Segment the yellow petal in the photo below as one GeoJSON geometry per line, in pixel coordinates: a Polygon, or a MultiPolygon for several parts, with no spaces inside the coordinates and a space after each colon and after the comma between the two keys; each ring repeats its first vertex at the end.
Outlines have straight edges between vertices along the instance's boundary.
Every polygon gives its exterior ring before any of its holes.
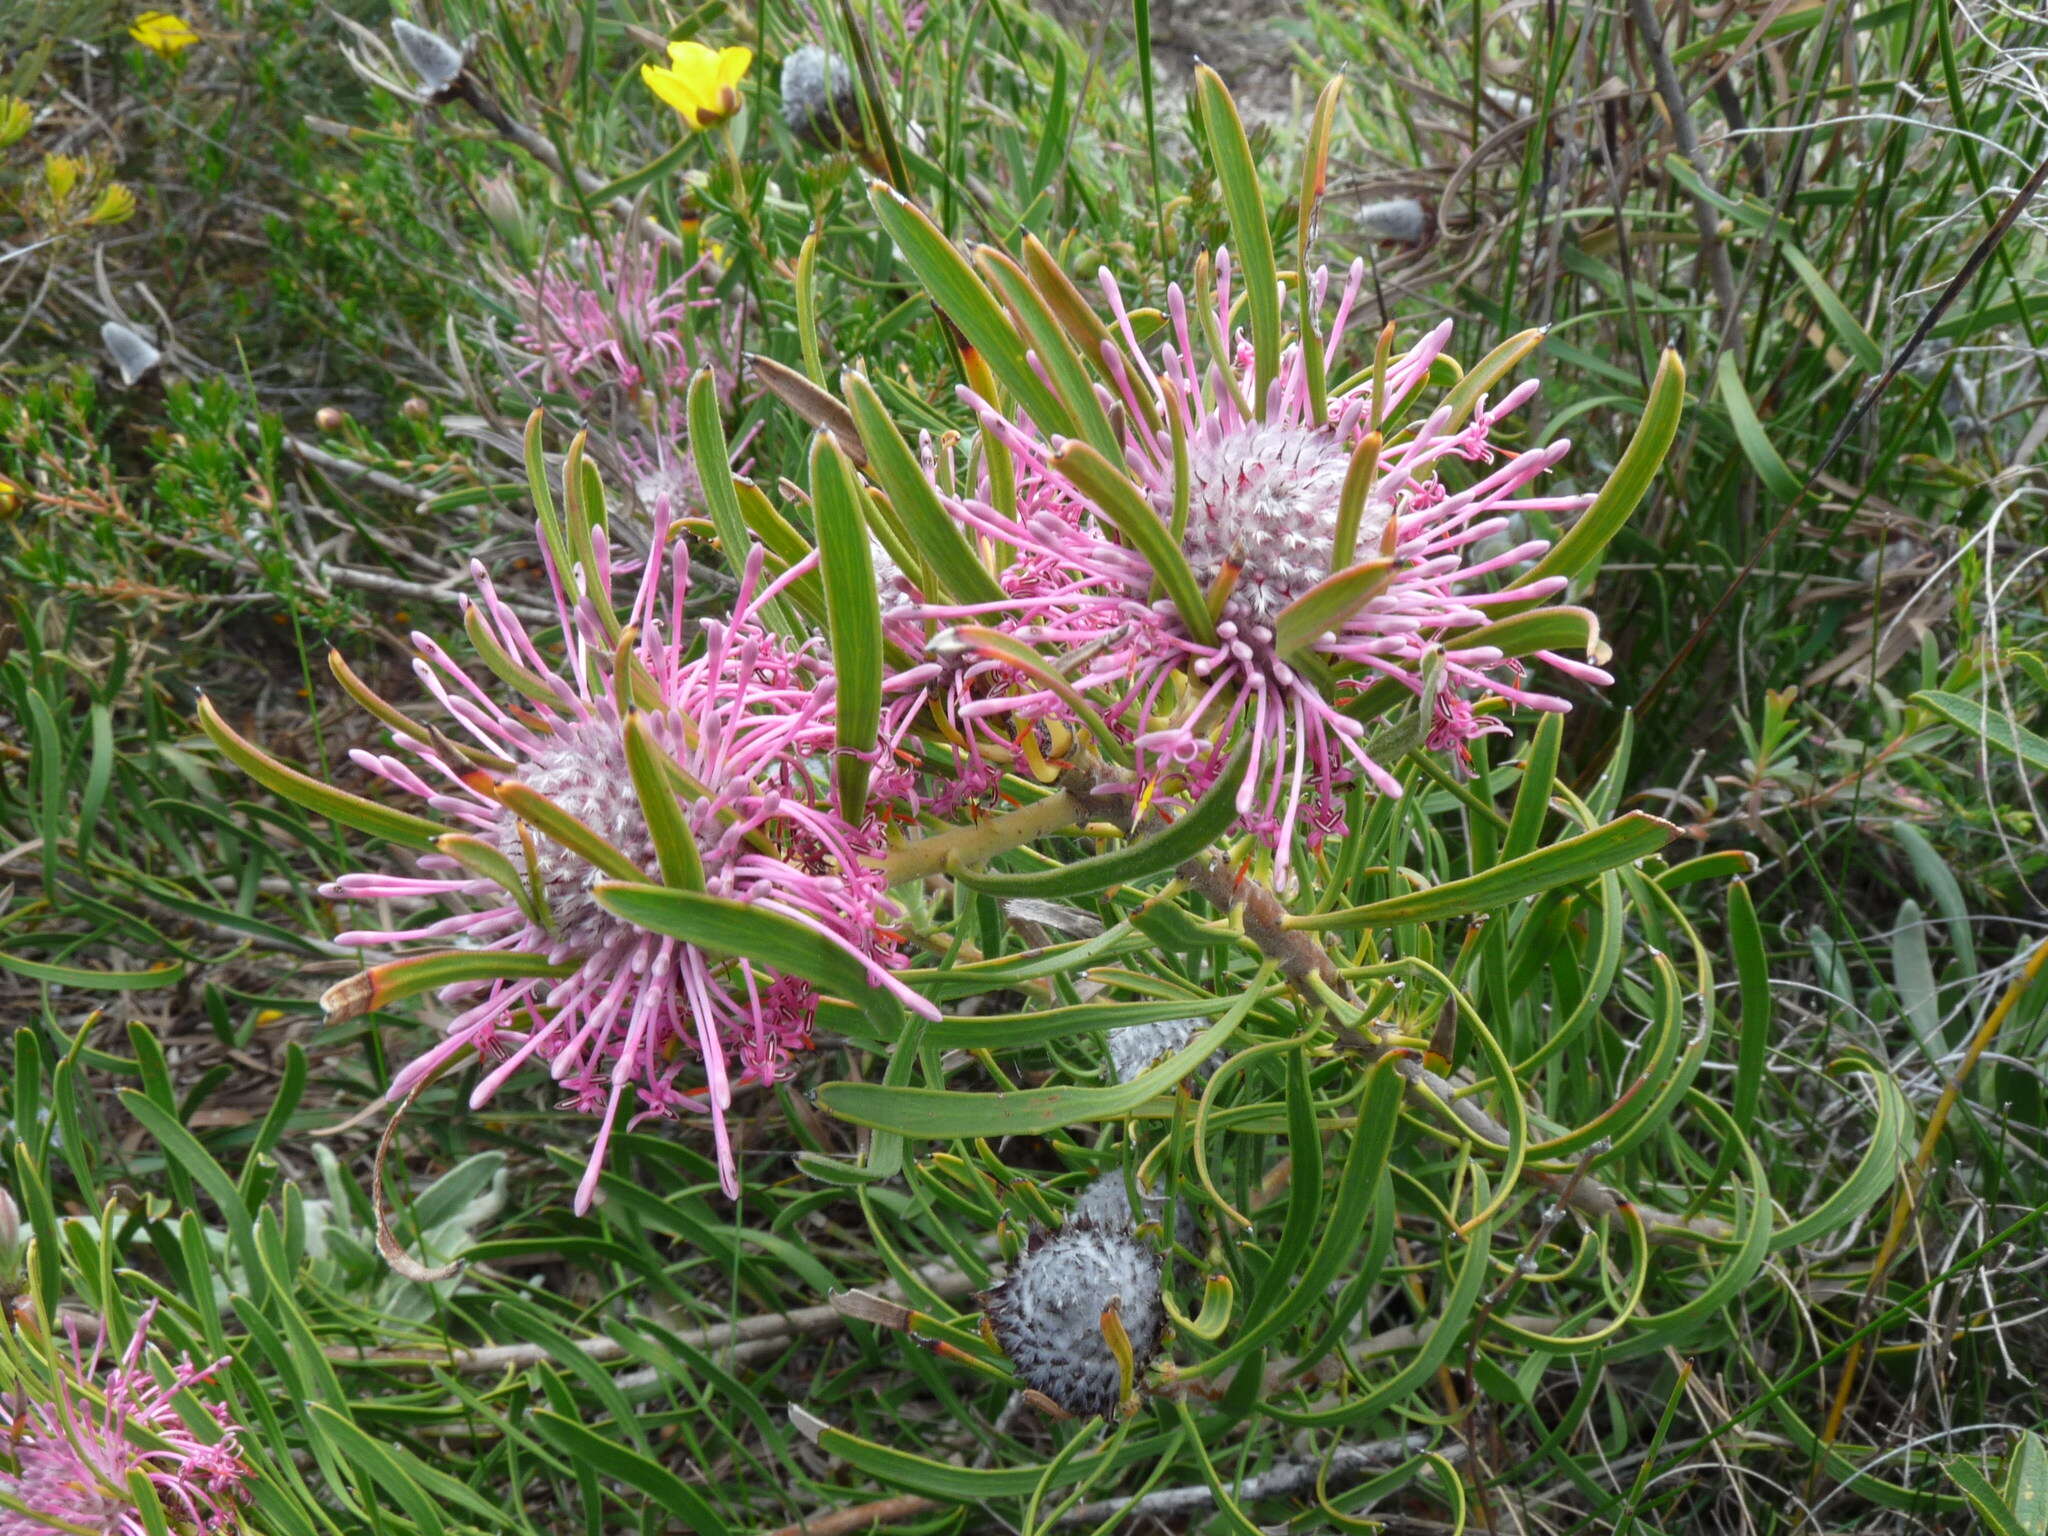
{"type": "Polygon", "coordinates": [[[166,12],[148,11],[141,14],[129,29],[130,37],[167,59],[200,41],[199,34],[182,18],[166,12]]]}
{"type": "Polygon", "coordinates": [[[724,88],[735,87],[746,74],[753,59],[752,49],[742,46],[732,46],[718,52],[716,77],[719,85],[724,88]]]}
{"type": "Polygon", "coordinates": [[[687,112],[695,101],[674,71],[649,64],[642,64],[641,69],[642,80],[656,96],[678,111],[687,112]]]}

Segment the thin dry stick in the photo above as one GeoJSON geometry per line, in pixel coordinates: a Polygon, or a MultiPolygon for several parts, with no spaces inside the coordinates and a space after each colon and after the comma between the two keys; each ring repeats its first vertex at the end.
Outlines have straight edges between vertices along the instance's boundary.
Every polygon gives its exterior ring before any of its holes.
{"type": "MultiPolygon", "coordinates": [[[[454,1350],[439,1354],[391,1351],[367,1352],[334,1348],[323,1352],[331,1362],[415,1371],[444,1370],[471,1375],[525,1368],[552,1358],[550,1350],[537,1344],[525,1343],[454,1350]]],[[[829,1303],[785,1312],[753,1315],[727,1323],[678,1332],[675,1338],[686,1347],[719,1350],[831,1331],[841,1326],[846,1315],[837,1303],[829,1303]]],[[[919,1271],[921,1281],[942,1298],[968,1294],[976,1284],[969,1276],[942,1265],[928,1265],[919,1271]]],[[[587,1359],[601,1363],[623,1358],[627,1352],[621,1342],[606,1335],[575,1340],[575,1346],[587,1359]]],[[[904,1294],[893,1279],[882,1288],[896,1298],[904,1294]]]]}
{"type": "MultiPolygon", "coordinates": [[[[1865,1310],[1873,1308],[1891,1266],[1905,1240],[1926,1185],[1935,1150],[1964,1085],[1979,1059],[1990,1047],[2009,1016],[2048,963],[2048,939],[2035,947],[2019,974],[1972,1037],[1955,1072],[1936,1102],[1907,1175],[1896,1194],[1888,1228],[1875,1260],[1866,1289],[1865,1310]]],[[[1859,1382],[1860,1367],[1866,1351],[1867,1338],[1859,1336],[1850,1347],[1820,1439],[1823,1452],[1835,1444],[1859,1382]]],[[[1815,1464],[1809,1480],[1809,1494],[1825,1463],[1825,1454],[1815,1464]]]]}
{"type": "MultiPolygon", "coordinates": [[[[1430,1449],[1432,1436],[1420,1432],[1392,1439],[1336,1447],[1327,1457],[1284,1462],[1233,1485],[1232,1498],[1241,1501],[1294,1497],[1319,1487],[1340,1488],[1430,1449]]],[[[1094,1526],[1115,1517],[1163,1519],[1194,1514],[1216,1505],[1216,1491],[1206,1483],[1154,1490],[1133,1500],[1111,1498],[1078,1505],[1059,1514],[1053,1523],[1064,1526],[1094,1526]]],[[[949,1506],[922,1496],[905,1495],[835,1510],[775,1530],[767,1536],[837,1536],[949,1506]]],[[[1449,1461],[1457,1462],[1466,1454],[1461,1446],[1447,1446],[1437,1453],[1449,1461]]]]}
{"type": "MultiPolygon", "coordinates": [[[[1667,50],[1653,0],[1631,0],[1631,14],[1651,60],[1657,90],[1670,120],[1678,150],[1696,174],[1705,180],[1705,169],[1699,158],[1697,132],[1692,122],[1686,97],[1667,50]]],[[[1700,256],[1724,316],[1734,316],[1738,304],[1734,276],[1725,245],[1719,234],[1720,215],[1702,195],[1689,198],[1700,241],[1700,256]]],[[[1728,332],[1728,343],[1739,363],[1744,357],[1744,340],[1738,326],[1728,332]]]]}

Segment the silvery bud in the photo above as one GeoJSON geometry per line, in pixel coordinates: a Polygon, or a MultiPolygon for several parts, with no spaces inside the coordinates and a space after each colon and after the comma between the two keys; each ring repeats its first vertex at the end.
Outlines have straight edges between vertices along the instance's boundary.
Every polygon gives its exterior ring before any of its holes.
{"type": "Polygon", "coordinates": [[[1026,1256],[1004,1280],[981,1298],[990,1327],[1023,1383],[1072,1416],[1115,1415],[1122,1406],[1128,1382],[1110,1331],[1119,1328],[1129,1342],[1131,1384],[1156,1355],[1164,1327],[1159,1256],[1130,1233],[1071,1219],[1057,1234],[1038,1234],[1026,1256]]]}
{"type": "Polygon", "coordinates": [[[462,71],[465,63],[463,51],[440,34],[401,18],[392,18],[391,28],[400,55],[418,78],[429,99],[438,100],[448,91],[462,71]]]}
{"type": "Polygon", "coordinates": [[[806,44],[784,60],[781,76],[782,117],[787,127],[797,138],[828,148],[857,147],[862,139],[858,97],[850,71],[843,59],[816,44],[806,44]]]}
{"type": "Polygon", "coordinates": [[[146,335],[118,321],[107,321],[102,325],[100,334],[104,345],[120,375],[124,385],[134,385],[162,363],[162,353],[146,335]]]}
{"type": "Polygon", "coordinates": [[[1131,1025],[1108,1030],[1107,1040],[1111,1064],[1117,1081],[1126,1085],[1164,1058],[1186,1047],[1203,1026],[1204,1021],[1190,1018],[1131,1025]]]}
{"type": "Polygon", "coordinates": [[[1425,211],[1420,202],[1412,198],[1396,198],[1368,204],[1358,210],[1357,218],[1362,232],[1372,238],[1409,244],[1418,244],[1423,241],[1427,228],[1425,211]]]}

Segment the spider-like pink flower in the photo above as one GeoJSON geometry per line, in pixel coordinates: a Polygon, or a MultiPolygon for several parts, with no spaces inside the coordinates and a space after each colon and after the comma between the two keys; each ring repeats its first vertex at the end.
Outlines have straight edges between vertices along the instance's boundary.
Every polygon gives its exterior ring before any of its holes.
{"type": "Polygon", "coordinates": [[[121,1356],[99,1381],[102,1336],[86,1351],[76,1319],[65,1321],[70,1360],[53,1355],[51,1382],[24,1381],[11,1429],[0,1441],[0,1488],[30,1513],[0,1509],[0,1536],[47,1536],[55,1521],[116,1536],[144,1536],[148,1528],[129,1491],[129,1474],[141,1470],[174,1526],[204,1533],[237,1529],[236,1509],[253,1470],[239,1452],[239,1431],[223,1403],[202,1400],[219,1431],[209,1439],[192,1431],[173,1404],[180,1393],[201,1388],[230,1362],[226,1357],[202,1368],[183,1358],[162,1380],[143,1358],[146,1336],[156,1310],[154,1303],[141,1315],[121,1356]]]}
{"type": "MultiPolygon", "coordinates": [[[[1561,575],[1528,580],[1525,570],[1549,545],[1507,537],[1515,514],[1579,512],[1590,497],[1531,495],[1529,486],[1569,452],[1567,440],[1519,453],[1491,441],[1492,427],[1534,394],[1531,380],[1457,424],[1448,405],[1419,420],[1385,419],[1421,388],[1452,330],[1446,321],[1386,365],[1385,399],[1375,404],[1373,370],[1330,394],[1319,418],[1302,347],[1287,347],[1259,412],[1253,345],[1235,337],[1229,358],[1200,361],[1197,330],[1229,336],[1232,268],[1219,253],[1213,324],[1195,328],[1180,288],[1169,290],[1166,338],[1153,365],[1111,274],[1100,277],[1121,347],[1105,342],[1102,359],[1121,396],[1100,394],[1122,426],[1122,472],[1163,521],[1172,522],[1177,498],[1173,414],[1185,429],[1186,510],[1181,552],[1214,615],[1214,639],[1197,633],[1170,599],[1156,595],[1155,570],[1063,467],[1065,442],[966,393],[985,431],[1012,451],[1018,486],[1016,512],[999,511],[986,494],[948,499],[968,533],[1005,549],[1034,573],[1030,591],[1011,590],[1001,627],[1057,654],[1084,655],[1069,680],[1115,701],[1106,716],[1131,745],[1143,780],[1199,788],[1214,776],[1225,743],[1248,737],[1251,757],[1236,803],[1245,824],[1270,844],[1284,871],[1298,826],[1316,843],[1342,820],[1332,808],[1356,773],[1390,795],[1400,784],[1366,748],[1367,723],[1346,705],[1382,679],[1425,699],[1431,746],[1468,758],[1471,738],[1504,728],[1473,706],[1487,697],[1541,710],[1565,711],[1566,700],[1525,686],[1522,663],[1494,645],[1457,640],[1505,608],[1549,599],[1568,584],[1561,575]],[[1283,655],[1275,637],[1291,607],[1341,569],[1384,560],[1374,595],[1283,655]],[[1342,495],[1356,453],[1377,424],[1384,445],[1345,560],[1337,552],[1342,495]]],[[[1364,281],[1363,263],[1352,266],[1321,349],[1336,360],[1364,281]]],[[[1580,682],[1611,683],[1600,668],[1541,650],[1536,659],[1580,682]]],[[[985,623],[988,609],[935,605],[920,611],[930,621],[985,623]]],[[[1330,276],[1319,272],[1311,293],[1321,309],[1330,276]]]]}
{"type": "MultiPolygon", "coordinates": [[[[725,1192],[739,1192],[726,1118],[736,1084],[778,1082],[810,1043],[817,998],[810,984],[636,925],[600,902],[599,882],[618,878],[545,826],[566,815],[648,882],[662,881],[660,850],[628,761],[628,729],[649,738],[673,768],[668,790],[694,844],[704,893],[796,921],[859,963],[872,984],[928,1017],[935,1011],[889,973],[899,959],[879,859],[886,840],[864,807],[835,804],[829,761],[835,693],[833,671],[814,643],[794,646],[762,623],[763,608],[814,565],[814,556],[764,586],[760,549],[753,550],[728,617],[685,622],[688,555],[665,513],[656,513],[652,558],[634,579],[628,612],[613,618],[613,564],[600,527],[565,584],[557,557],[546,558],[562,627],[559,662],[504,602],[479,564],[466,620],[481,657],[523,697],[501,703],[484,671],[463,667],[429,636],[415,634],[417,675],[471,745],[458,746],[439,732],[393,735],[413,761],[357,750],[352,759],[463,830],[420,861],[420,875],[349,873],[325,889],[332,897],[447,902],[466,909],[415,928],[342,933],[355,946],[454,940],[463,951],[510,956],[502,975],[450,984],[439,995],[464,1006],[441,1042],[397,1074],[390,1092],[401,1098],[446,1063],[474,1049],[491,1063],[470,1098],[480,1106],[528,1062],[545,1062],[575,1111],[603,1116],[575,1208],[588,1208],[627,1089],[638,1095],[636,1120],[708,1112],[725,1192]],[[514,869],[516,893],[487,873],[514,869]],[[539,963],[566,974],[533,975],[539,963]]],[[[366,972],[329,993],[330,1013],[378,1006],[380,979],[402,963],[366,972]]]]}
{"type": "Polygon", "coordinates": [[[581,237],[550,259],[536,277],[514,277],[510,285],[522,315],[513,340],[535,358],[516,376],[537,378],[542,388],[567,395],[604,428],[604,437],[643,505],[650,509],[664,500],[677,510],[698,505],[697,479],[687,453],[677,451],[685,436],[685,397],[693,372],[710,362],[722,398],[730,399],[738,379],[721,361],[737,355],[742,305],[721,300],[712,288],[718,272],[709,254],[666,281],[661,274],[663,251],[629,233],[611,249],[581,237]]]}

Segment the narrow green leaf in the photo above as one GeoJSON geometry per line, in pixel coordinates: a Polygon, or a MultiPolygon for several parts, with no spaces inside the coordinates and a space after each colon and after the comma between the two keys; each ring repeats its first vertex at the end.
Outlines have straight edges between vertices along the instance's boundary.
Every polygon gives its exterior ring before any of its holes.
{"type": "Polygon", "coordinates": [[[867,528],[853,471],[832,435],[821,433],[814,436],[810,456],[813,505],[827,605],[828,633],[837,688],[834,710],[838,756],[834,767],[841,813],[858,822],[865,814],[872,755],[878,738],[884,665],[881,613],[867,528]]]}
{"type": "Polygon", "coordinates": [[[863,374],[849,369],[844,379],[845,393],[869,460],[868,470],[905,525],[918,550],[945,592],[932,596],[949,596],[961,603],[1002,602],[1004,590],[975,553],[960,525],[946,510],[917,457],[898,430],[875,390],[863,374]]]}
{"type": "Polygon", "coordinates": [[[1769,438],[1740,376],[1740,367],[1732,351],[1723,351],[1717,365],[1717,390],[1727,411],[1741,451],[1771,494],[1781,500],[1794,499],[1802,489],[1800,480],[1787,465],[1769,438]]]}
{"type": "Polygon", "coordinates": [[[1550,889],[1631,864],[1660,850],[1678,834],[1675,826],[1644,812],[1631,812],[1614,822],[1525,856],[1502,862],[1479,874],[1391,899],[1290,920],[1289,927],[1321,929],[1343,929],[1436,921],[1494,910],[1550,889]]]}
{"type": "Polygon", "coordinates": [[[1676,352],[1667,348],[1661,360],[1641,420],[1617,464],[1590,507],[1524,579],[1531,582],[1552,576],[1576,577],[1593,565],[1645,495],[1674,440],[1685,399],[1685,370],[1676,352]]]}
{"type": "Polygon", "coordinates": [[[0,950],[0,968],[37,981],[94,991],[127,991],[148,990],[175,984],[183,978],[186,969],[182,962],[168,961],[141,971],[99,970],[34,960],[0,950]]]}
{"type": "Polygon", "coordinates": [[[958,250],[924,212],[881,181],[870,183],[870,200],[878,220],[924,284],[929,295],[1022,406],[1041,431],[1072,435],[1076,424],[1062,402],[1029,365],[1024,342],[997,301],[958,250]]]}
{"type": "Polygon", "coordinates": [[[209,700],[202,696],[197,707],[198,723],[224,756],[262,786],[339,824],[410,847],[430,850],[446,829],[426,819],[367,800],[314,779],[275,760],[234,732],[219,715],[209,700]]]}
{"type": "Polygon", "coordinates": [[[346,1465],[364,1475],[393,1500],[424,1536],[443,1536],[447,1529],[435,1504],[408,1472],[400,1449],[383,1444],[364,1431],[354,1420],[326,1403],[317,1401],[306,1404],[306,1413],[334,1443],[346,1465]]]}
{"type": "Polygon", "coordinates": [[[504,890],[530,919],[543,926],[549,926],[549,919],[536,902],[535,893],[524,873],[495,845],[471,834],[451,833],[437,840],[437,849],[477,878],[488,879],[504,890]]]}
{"type": "Polygon", "coordinates": [[[1948,1475],[1967,1499],[1990,1536],[2040,1536],[2039,1528],[2025,1524],[1974,1462],[1966,1457],[1954,1457],[1943,1463],[1948,1475]]]}
{"type": "Polygon", "coordinates": [[[575,816],[529,786],[516,781],[506,781],[493,786],[492,794],[508,809],[554,841],[602,871],[622,880],[637,881],[645,876],[622,851],[575,816]]]}
{"type": "Polygon", "coordinates": [[[1015,874],[955,868],[954,878],[970,888],[1000,897],[1072,898],[1139,880],[1170,869],[1205,852],[1237,818],[1236,796],[1249,760],[1249,743],[1241,741],[1219,776],[1193,807],[1161,832],[1129,842],[1120,848],[1039,871],[1015,874]]]}
{"type": "Polygon", "coordinates": [[[624,752],[631,780],[656,851],[664,882],[672,887],[701,891],[704,887],[704,874],[699,849],[677,797],[675,780],[683,772],[653,735],[645,715],[636,711],[627,718],[624,734],[624,752]]]}
{"type": "Polygon", "coordinates": [[[998,292],[1076,422],[1079,435],[1107,456],[1122,456],[1122,446],[1095,393],[1095,370],[1077,352],[1065,330],[1023,272],[1006,254],[989,245],[975,251],[974,265],[998,292]]]}
{"type": "Polygon", "coordinates": [[[1282,321],[1276,261],[1257,170],[1238,109],[1222,79],[1208,65],[1195,66],[1195,92],[1229,222],[1250,324],[1255,358],[1255,392],[1250,404],[1258,419],[1265,419],[1268,391],[1278,373],[1282,343],[1282,321]]]}
{"type": "Polygon", "coordinates": [[[1099,1087],[1067,1086],[992,1093],[974,1093],[846,1081],[823,1084],[818,1091],[819,1105],[839,1119],[913,1139],[930,1140],[1041,1134],[1069,1125],[1115,1119],[1170,1090],[1226,1042],[1265,995],[1273,967],[1269,961],[1225,1015],[1195,1036],[1188,1045],[1127,1083],[1099,1087]]]}
{"type": "Polygon", "coordinates": [[[338,983],[328,991],[335,1003],[322,1002],[331,1017],[344,1005],[350,1018],[444,986],[472,980],[526,977],[561,977],[575,973],[576,961],[551,962],[542,954],[516,951],[448,950],[385,962],[338,983]]]}
{"type": "Polygon", "coordinates": [[[1050,467],[1080,489],[1143,556],[1197,641],[1205,646],[1215,644],[1216,631],[1207,600],[1169,528],[1124,471],[1083,442],[1066,441],[1053,456],[1050,467]]]}
{"type": "Polygon", "coordinates": [[[1911,702],[1972,733],[2020,760],[2031,771],[2048,771],[2048,740],[2020,725],[2011,716],[1992,710],[1988,703],[1947,692],[1930,690],[1912,694],[1911,702]]]}
{"type": "Polygon", "coordinates": [[[1391,559],[1371,559],[1325,578],[1282,609],[1274,620],[1274,648],[1283,659],[1292,660],[1296,653],[1311,648],[1323,634],[1339,629],[1386,588],[1394,563],[1391,559]]]}
{"type": "Polygon", "coordinates": [[[589,1464],[605,1476],[626,1484],[653,1500],[653,1504],[701,1536],[729,1536],[730,1530],[703,1495],[666,1467],[610,1437],[594,1431],[578,1421],[548,1410],[535,1410],[529,1418],[541,1434],[576,1461],[589,1464]]]}
{"type": "Polygon", "coordinates": [[[798,978],[861,1007],[892,1036],[900,1025],[900,1008],[892,994],[876,985],[866,966],[810,926],[758,906],[701,893],[634,882],[603,882],[594,887],[593,894],[603,908],[641,927],[675,937],[715,954],[743,959],[798,978]]]}
{"type": "Polygon", "coordinates": [[[1769,1238],[1769,1250],[1777,1252],[1828,1236],[1862,1215],[1880,1200],[1898,1179],[1914,1114],[1891,1074],[1873,1060],[1854,1054],[1830,1063],[1829,1071],[1848,1070],[1866,1075],[1877,1101],[1877,1114],[1865,1152],[1847,1178],[1833,1184],[1826,1198],[1814,1210],[1774,1231],[1769,1238]]]}
{"type": "Polygon", "coordinates": [[[1780,243],[1780,253],[1813,297],[1828,327],[1865,373],[1880,373],[1886,363],[1883,350],[1843,302],[1815,265],[1802,251],[1788,243],[1780,243]]]}
{"type": "Polygon", "coordinates": [[[1555,712],[1542,716],[1530,745],[1524,771],[1501,850],[1501,859],[1508,862],[1536,851],[1552,793],[1561,748],[1564,716],[1555,712]]]}
{"type": "Polygon", "coordinates": [[[965,1505],[977,1505],[991,1500],[1028,1497],[1044,1488],[1100,1477],[1122,1466],[1154,1462],[1169,1451],[1178,1433],[1129,1440],[1096,1453],[1068,1456],[1054,1469],[1050,1463],[1007,1467],[971,1468],[918,1456],[856,1436],[823,1423],[799,1407],[790,1411],[799,1428],[825,1452],[879,1481],[931,1497],[965,1505]]]}

